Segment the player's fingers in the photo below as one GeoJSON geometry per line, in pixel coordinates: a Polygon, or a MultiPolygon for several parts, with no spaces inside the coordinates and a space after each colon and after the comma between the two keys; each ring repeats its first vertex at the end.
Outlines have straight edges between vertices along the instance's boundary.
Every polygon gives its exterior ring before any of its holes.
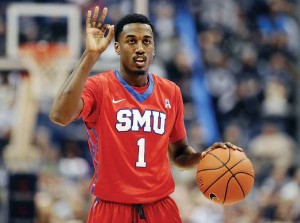
{"type": "Polygon", "coordinates": [[[235,145],[229,142],[225,142],[226,146],[231,149],[240,151],[244,151],[243,150],[242,148],[235,145]]]}
{"type": "Polygon", "coordinates": [[[237,147],[230,142],[225,142],[225,144],[228,148],[233,149],[235,150],[236,148],[237,147]]]}
{"type": "Polygon", "coordinates": [[[105,33],[110,27],[110,25],[108,24],[104,24],[106,25],[103,25],[102,29],[101,27],[101,32],[105,33]]]}
{"type": "Polygon", "coordinates": [[[231,149],[236,150],[237,148],[235,145],[230,142],[225,142],[226,146],[231,149]]]}
{"type": "Polygon", "coordinates": [[[201,158],[205,157],[207,155],[207,151],[203,151],[201,154],[201,158]]]}
{"type": "Polygon", "coordinates": [[[104,7],[102,11],[101,15],[97,23],[97,28],[100,28],[102,24],[106,17],[108,9],[106,8],[108,7],[104,7]]]}
{"type": "Polygon", "coordinates": [[[220,148],[227,149],[228,148],[225,143],[221,142],[217,142],[215,143],[211,146],[213,149],[220,148]]]}
{"type": "Polygon", "coordinates": [[[107,38],[109,42],[113,39],[114,33],[114,25],[110,25],[112,26],[109,26],[109,30],[108,33],[107,38]]]}
{"type": "Polygon", "coordinates": [[[228,149],[229,148],[225,145],[226,144],[221,142],[217,142],[215,143],[206,149],[207,150],[203,151],[207,153],[215,149],[220,148],[224,149],[228,149]]]}
{"type": "Polygon", "coordinates": [[[91,10],[88,10],[87,14],[86,23],[86,28],[91,28],[91,10]]]}
{"type": "Polygon", "coordinates": [[[245,152],[244,151],[241,147],[236,146],[236,149],[241,152],[245,152]]]}
{"type": "Polygon", "coordinates": [[[99,8],[100,7],[96,6],[93,13],[92,22],[91,20],[92,27],[95,27],[96,25],[99,12],[99,8]]]}
{"type": "Polygon", "coordinates": [[[241,152],[245,152],[244,151],[241,147],[237,147],[237,150],[241,152]]]}

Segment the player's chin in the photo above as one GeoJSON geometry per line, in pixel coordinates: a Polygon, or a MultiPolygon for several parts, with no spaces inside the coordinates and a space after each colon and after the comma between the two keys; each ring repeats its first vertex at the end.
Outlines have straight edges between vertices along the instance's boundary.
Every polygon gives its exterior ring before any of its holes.
{"type": "Polygon", "coordinates": [[[146,73],[146,69],[143,67],[138,67],[138,68],[134,70],[134,73],[137,75],[144,75],[146,73]]]}

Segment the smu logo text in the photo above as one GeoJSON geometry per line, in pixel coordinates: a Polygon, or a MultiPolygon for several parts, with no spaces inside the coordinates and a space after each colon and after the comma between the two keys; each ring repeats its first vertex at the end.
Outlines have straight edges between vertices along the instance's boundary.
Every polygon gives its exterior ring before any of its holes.
{"type": "Polygon", "coordinates": [[[160,135],[164,134],[165,131],[166,115],[165,113],[160,112],[152,110],[145,110],[144,114],[141,114],[139,110],[137,109],[122,109],[117,112],[117,119],[116,128],[119,132],[134,131],[138,131],[142,130],[145,132],[153,132],[160,135]]]}

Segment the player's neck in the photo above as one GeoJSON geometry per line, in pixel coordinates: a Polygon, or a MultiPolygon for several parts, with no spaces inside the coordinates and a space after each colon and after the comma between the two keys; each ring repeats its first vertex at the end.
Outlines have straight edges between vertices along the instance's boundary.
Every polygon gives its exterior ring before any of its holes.
{"type": "Polygon", "coordinates": [[[122,78],[131,86],[139,87],[143,87],[148,85],[149,81],[148,73],[146,72],[143,74],[137,74],[124,72],[120,70],[119,72],[122,78]]]}

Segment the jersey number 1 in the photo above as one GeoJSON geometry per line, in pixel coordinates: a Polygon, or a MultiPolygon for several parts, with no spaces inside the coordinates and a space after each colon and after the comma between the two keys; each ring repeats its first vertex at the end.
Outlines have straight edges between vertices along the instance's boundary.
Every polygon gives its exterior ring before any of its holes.
{"type": "Polygon", "coordinates": [[[136,167],[146,167],[145,156],[145,138],[141,138],[137,141],[138,149],[138,161],[136,163],[136,167]]]}

